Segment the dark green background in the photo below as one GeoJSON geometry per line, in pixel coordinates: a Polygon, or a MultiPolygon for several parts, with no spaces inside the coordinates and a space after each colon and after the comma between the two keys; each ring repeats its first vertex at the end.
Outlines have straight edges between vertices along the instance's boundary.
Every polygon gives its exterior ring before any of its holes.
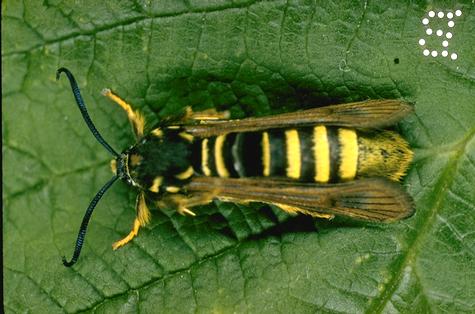
{"type": "Polygon", "coordinates": [[[7,312],[53,313],[86,311],[115,313],[141,311],[220,313],[241,312],[267,313],[310,312],[475,312],[475,6],[470,1],[418,2],[393,1],[349,2],[311,1],[120,1],[8,1],[2,1],[2,71],[3,187],[4,306],[7,312]],[[110,176],[108,153],[92,138],[76,107],[66,79],[55,82],[55,70],[63,65],[75,73],[95,124],[112,146],[121,151],[134,141],[125,113],[99,94],[107,86],[144,111],[151,123],[184,107],[230,109],[235,117],[254,116],[370,98],[401,98],[415,103],[415,113],[397,126],[416,151],[416,158],[404,184],[416,202],[416,214],[409,219],[389,225],[370,225],[344,221],[327,222],[303,217],[291,218],[274,208],[223,203],[197,208],[197,218],[187,218],[166,210],[153,212],[153,222],[129,245],[113,253],[110,244],[127,233],[133,220],[135,192],[119,182],[109,191],[94,213],[79,264],[68,270],[61,265],[60,255],[70,256],[83,213],[93,195],[110,176]],[[417,40],[425,35],[421,20],[430,9],[447,11],[461,8],[463,15],[457,18],[449,48],[458,53],[458,59],[424,57],[417,40]]]}

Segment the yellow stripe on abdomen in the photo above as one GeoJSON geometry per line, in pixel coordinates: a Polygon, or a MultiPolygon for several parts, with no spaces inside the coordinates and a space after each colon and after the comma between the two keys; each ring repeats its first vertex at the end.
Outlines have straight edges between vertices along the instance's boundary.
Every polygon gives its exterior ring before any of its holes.
{"type": "Polygon", "coordinates": [[[269,176],[270,174],[271,157],[270,148],[269,136],[268,132],[263,132],[262,135],[262,144],[261,142],[262,147],[262,151],[263,157],[262,155],[263,169],[263,175],[265,176],[269,176]]]}
{"type": "Polygon", "coordinates": [[[349,180],[353,179],[356,175],[357,170],[358,154],[358,144],[357,135],[354,130],[341,128],[338,131],[338,141],[340,145],[340,164],[338,172],[340,179],[345,180],[349,180]]]}
{"type": "Polygon", "coordinates": [[[229,177],[229,173],[227,169],[226,168],[223,156],[222,150],[224,142],[226,138],[225,134],[217,137],[215,142],[214,153],[216,169],[217,172],[220,177],[229,177]]]}
{"type": "Polygon", "coordinates": [[[294,130],[289,130],[285,131],[286,145],[286,152],[287,164],[286,173],[287,177],[296,179],[300,179],[301,168],[301,164],[300,143],[298,133],[298,131],[293,129],[294,130]]]}
{"type": "Polygon", "coordinates": [[[202,170],[205,176],[211,176],[211,171],[208,164],[208,151],[209,153],[208,146],[208,139],[203,139],[202,143],[202,162],[202,170]]]}
{"type": "Polygon", "coordinates": [[[315,178],[314,178],[316,182],[325,183],[329,181],[330,173],[330,151],[329,144],[327,136],[327,131],[325,126],[315,126],[313,134],[314,153],[315,167],[315,178]]]}

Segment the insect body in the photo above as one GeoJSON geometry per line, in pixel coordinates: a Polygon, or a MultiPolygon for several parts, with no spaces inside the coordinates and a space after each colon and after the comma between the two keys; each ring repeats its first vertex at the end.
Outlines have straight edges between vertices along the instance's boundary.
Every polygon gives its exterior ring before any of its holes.
{"type": "Polygon", "coordinates": [[[411,155],[406,144],[398,134],[390,131],[362,131],[354,129],[333,126],[317,125],[312,127],[294,128],[280,128],[254,132],[229,133],[196,140],[192,152],[193,169],[202,175],[226,178],[231,177],[278,177],[305,182],[334,183],[352,180],[358,177],[383,176],[395,180],[399,180],[407,168],[411,155]]]}
{"type": "Polygon", "coordinates": [[[63,262],[67,267],[73,265],[79,256],[88,223],[94,207],[107,189],[119,178],[139,190],[136,207],[136,217],[130,234],[113,244],[114,249],[123,246],[137,235],[140,227],[146,225],[151,218],[147,203],[153,202],[160,207],[174,208],[181,214],[195,215],[191,208],[195,206],[208,203],[215,199],[237,202],[257,201],[275,205],[288,212],[309,214],[315,217],[331,218],[340,215],[368,221],[386,222],[398,220],[410,216],[413,212],[411,198],[396,182],[405,174],[412,158],[412,153],[406,141],[399,134],[382,128],[392,125],[412,111],[410,106],[398,100],[379,100],[337,105],[260,118],[249,118],[241,120],[227,120],[226,114],[213,111],[194,113],[189,110],[183,116],[160,123],[148,133],[144,134],[144,119],[141,114],[109,90],[104,90],[103,94],[119,104],[127,113],[138,142],[120,154],[116,153],[102,138],[91,122],[73,75],[66,69],[60,68],[57,76],[64,72],[69,78],[76,101],[87,124],[95,136],[115,157],[112,161],[112,168],[115,175],[96,195],[87,210],[80,229],[73,257],[68,263],[63,257],[63,262]]]}

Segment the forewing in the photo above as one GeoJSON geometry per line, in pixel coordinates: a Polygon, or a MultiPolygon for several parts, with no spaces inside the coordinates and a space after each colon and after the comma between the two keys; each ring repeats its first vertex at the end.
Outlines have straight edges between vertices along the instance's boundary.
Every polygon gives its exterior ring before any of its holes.
{"type": "Polygon", "coordinates": [[[333,125],[358,128],[383,128],[394,124],[412,111],[412,107],[408,104],[399,100],[370,100],[366,101],[335,105],[264,117],[257,118],[253,117],[240,120],[204,121],[202,123],[183,126],[187,132],[195,136],[202,137],[214,136],[225,133],[255,131],[274,128],[292,127],[296,126],[300,127],[318,124],[333,125]]]}
{"type": "Polygon", "coordinates": [[[198,177],[193,179],[187,187],[188,191],[192,193],[203,193],[212,195],[216,198],[235,202],[254,201],[277,205],[283,208],[290,208],[294,211],[312,215],[336,215],[349,217],[361,220],[380,222],[389,222],[399,220],[409,216],[414,212],[411,198],[399,185],[382,178],[373,178],[356,180],[347,183],[331,184],[301,183],[287,180],[252,178],[242,178],[238,179],[209,177],[198,177]]]}

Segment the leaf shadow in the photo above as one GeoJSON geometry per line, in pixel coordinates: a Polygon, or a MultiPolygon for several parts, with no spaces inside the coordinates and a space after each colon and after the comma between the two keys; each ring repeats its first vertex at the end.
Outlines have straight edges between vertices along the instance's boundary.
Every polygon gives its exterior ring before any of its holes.
{"type": "MultiPolygon", "coordinates": [[[[270,78],[228,78],[208,73],[202,72],[188,76],[181,76],[169,78],[152,82],[146,94],[145,101],[150,110],[156,114],[159,119],[174,114],[186,106],[190,106],[196,111],[212,108],[219,110],[230,110],[232,118],[239,118],[268,115],[326,106],[336,104],[370,99],[387,98],[401,98],[401,91],[389,89],[383,85],[368,89],[367,84],[358,85],[353,82],[351,88],[322,88],[321,83],[304,78],[281,80],[277,80],[270,78]]],[[[410,95],[409,91],[405,94],[410,95]]]]}

